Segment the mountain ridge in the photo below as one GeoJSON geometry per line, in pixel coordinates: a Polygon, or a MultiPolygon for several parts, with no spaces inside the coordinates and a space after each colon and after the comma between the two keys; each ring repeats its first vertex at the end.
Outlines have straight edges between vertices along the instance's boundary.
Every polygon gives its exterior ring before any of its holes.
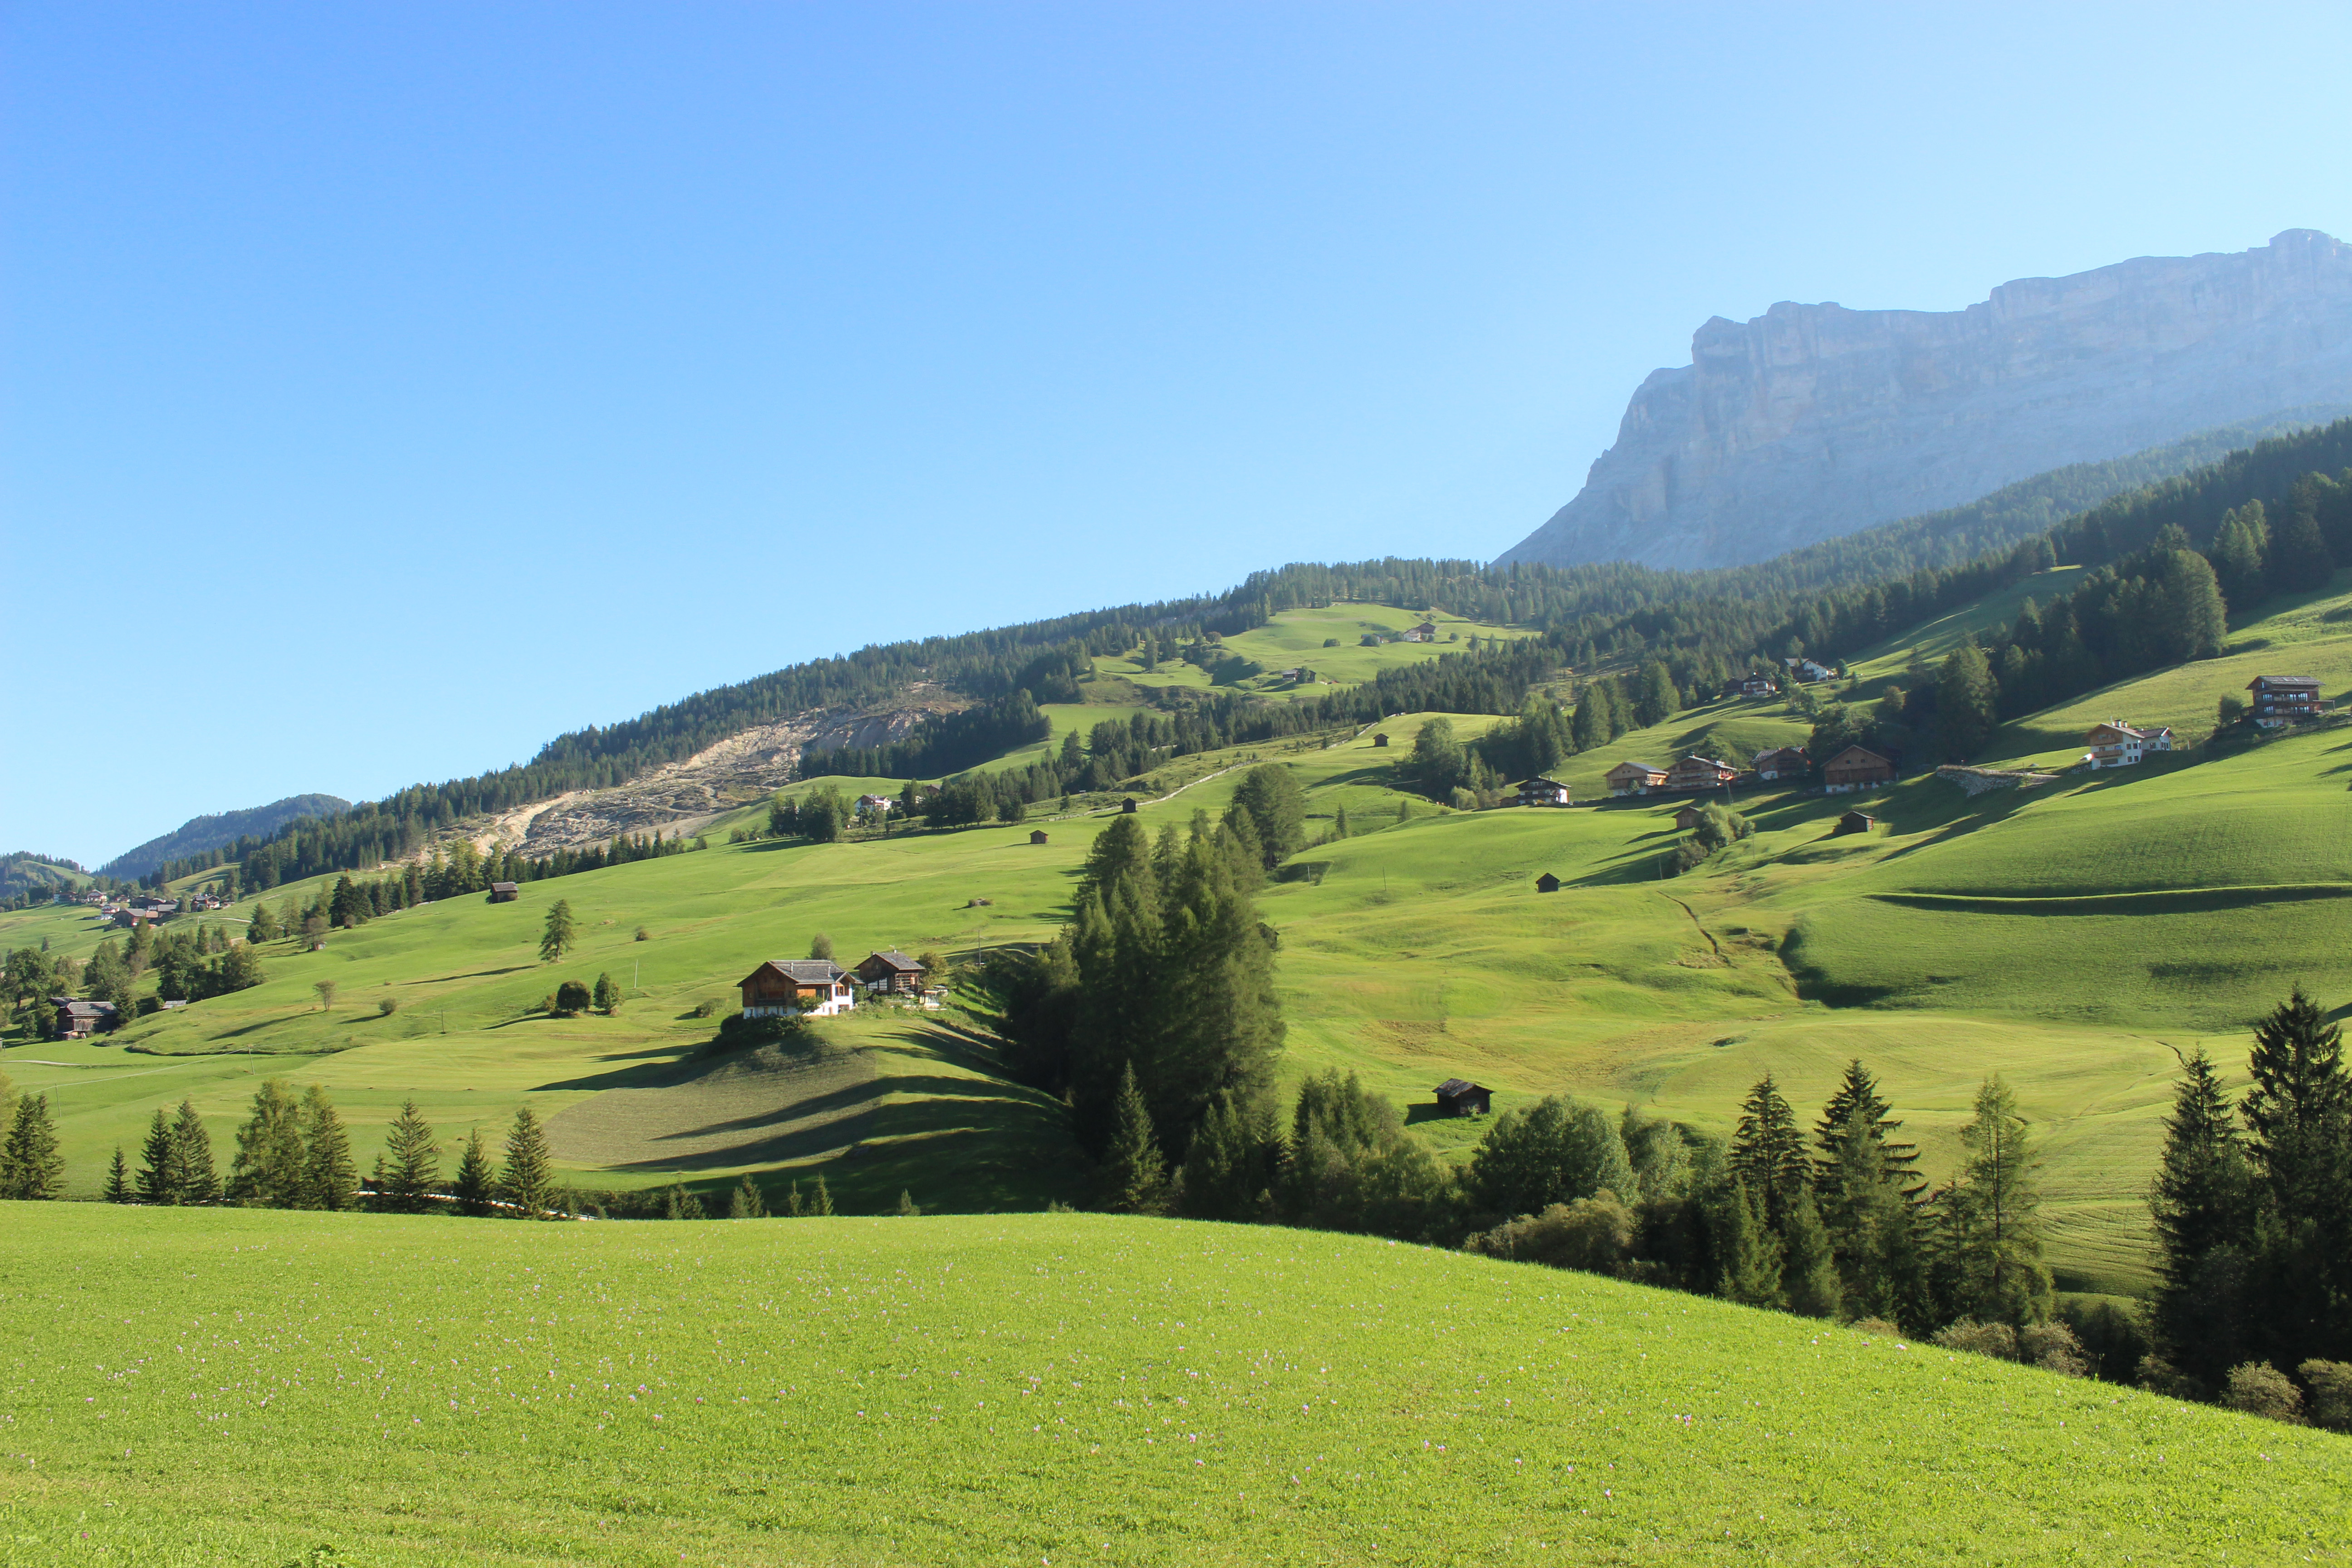
{"type": "Polygon", "coordinates": [[[1697,570],[1754,562],[1896,519],[1959,506],[2028,476],[2162,445],[2195,432],[2352,396],[2352,247],[2317,230],[2290,229],[2250,251],[2133,259],[2064,278],[2013,279],[1962,311],[1865,310],[1782,301],[1745,324],[1713,317],[1693,334],[1691,363],[1654,372],[1633,395],[1615,443],[1593,463],[1582,490],[1496,563],[1625,561],[1697,570]]]}
{"type": "Polygon", "coordinates": [[[298,818],[326,816],[350,809],[351,803],[332,795],[311,793],[284,797],[262,806],[193,817],[170,833],[162,835],[118,856],[98,868],[99,875],[132,879],[153,870],[169,860],[232,846],[242,837],[263,838],[288,822],[298,818]]]}

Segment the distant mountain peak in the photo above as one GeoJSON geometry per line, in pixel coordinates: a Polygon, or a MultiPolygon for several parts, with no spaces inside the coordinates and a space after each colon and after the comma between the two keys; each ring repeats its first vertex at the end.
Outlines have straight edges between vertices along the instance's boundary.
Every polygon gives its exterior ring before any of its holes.
{"type": "Polygon", "coordinates": [[[1850,310],[1837,304],[1781,301],[1746,323],[1713,317],[1693,333],[1691,363],[1652,373],[1632,397],[1614,445],[1593,463],[1583,490],[1497,563],[1630,560],[1662,567],[1703,568],[1747,563],[1892,520],[1963,504],[2031,474],[2149,448],[2200,430],[2352,396],[2352,247],[2317,230],[2292,228],[2248,252],[2134,259],[2068,277],[2016,279],[1961,311],[1850,310]]]}

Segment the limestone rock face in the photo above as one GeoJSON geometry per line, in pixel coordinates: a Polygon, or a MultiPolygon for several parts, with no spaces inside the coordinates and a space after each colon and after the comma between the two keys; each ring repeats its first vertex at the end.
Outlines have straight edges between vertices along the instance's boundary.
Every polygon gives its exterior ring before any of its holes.
{"type": "Polygon", "coordinates": [[[1661,567],[1704,568],[1748,563],[1885,521],[1969,502],[2006,484],[2067,464],[2111,459],[2212,427],[2352,395],[2352,247],[2314,230],[2290,230],[2245,253],[2140,258],[2064,278],[2013,280],[1961,311],[1848,310],[1835,304],[1780,304],[1744,324],[1714,318],[1694,334],[1691,365],[1653,372],[1633,396],[1615,444],[1592,465],[1583,490],[1501,560],[1563,564],[1626,559],[1661,567]]]}

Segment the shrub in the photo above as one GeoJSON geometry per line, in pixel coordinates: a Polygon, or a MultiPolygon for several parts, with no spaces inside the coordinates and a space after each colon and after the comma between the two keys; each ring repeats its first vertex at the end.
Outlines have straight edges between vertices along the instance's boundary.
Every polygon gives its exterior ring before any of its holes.
{"type": "Polygon", "coordinates": [[[1632,1249],[1636,1227],[1633,1215],[1612,1191],[1604,1188],[1591,1197],[1549,1205],[1538,1215],[1518,1218],[1471,1239],[1471,1249],[1494,1257],[1603,1274],[1619,1273],[1632,1249]]]}
{"type": "Polygon", "coordinates": [[[552,1013],[560,1016],[572,1016],[588,1009],[592,1004],[592,994],[587,985],[576,980],[568,980],[560,984],[554,994],[552,1013]]]}
{"type": "Polygon", "coordinates": [[[2352,1363],[2315,1360],[2305,1361],[2296,1370],[2310,1391],[2310,1417],[2315,1425],[2339,1431],[2352,1431],[2352,1363]]]}
{"type": "Polygon", "coordinates": [[[1327,648],[1338,647],[1341,646],[1339,638],[1335,637],[1324,638],[1321,646],[1327,648]]]}
{"type": "Polygon", "coordinates": [[[1939,1331],[1933,1337],[1933,1342],[1948,1349],[2005,1360],[2018,1360],[2018,1335],[2007,1323],[1982,1323],[1963,1318],[1939,1331]]]}
{"type": "Polygon", "coordinates": [[[2060,1321],[2026,1327],[2017,1337],[2019,1359],[2039,1368],[2070,1377],[2084,1377],[2091,1372],[2091,1360],[2079,1338],[2069,1325],[2060,1321]]]}
{"type": "Polygon", "coordinates": [[[721,1005],[718,999],[705,998],[697,1002],[691,1011],[690,1016],[696,1018],[708,1018],[718,1015],[721,1005]]]}
{"type": "Polygon", "coordinates": [[[1479,803],[1477,796],[1471,790],[1456,785],[1450,791],[1449,803],[1455,810],[1466,811],[1477,809],[1479,803]]]}
{"type": "Polygon", "coordinates": [[[809,1021],[802,1017],[770,1016],[753,1017],[739,1013],[723,1018],[716,1037],[702,1048],[705,1056],[728,1054],[772,1045],[789,1051],[814,1054],[824,1049],[826,1042],[809,1021]]]}
{"type": "Polygon", "coordinates": [[[2137,1381],[2139,1386],[2151,1393],[2181,1400],[2198,1400],[2202,1398],[2205,1391],[2196,1380],[2182,1373],[2164,1357],[2152,1352],[2141,1357],[2137,1369],[2137,1381]]]}
{"type": "Polygon", "coordinates": [[[2291,1381],[2266,1362],[2247,1362],[2231,1369],[2218,1402],[2225,1407],[2282,1422],[2300,1423],[2302,1409],[2302,1393],[2291,1381]]]}
{"type": "Polygon", "coordinates": [[[634,940],[640,942],[646,942],[650,940],[650,932],[648,928],[643,925],[639,925],[635,928],[634,940]]]}
{"type": "Polygon", "coordinates": [[[1900,1340],[1906,1338],[1899,1326],[1878,1318],[1871,1317],[1857,1320],[1848,1326],[1858,1331],[1878,1337],[1885,1337],[1900,1340]]]}
{"type": "Polygon", "coordinates": [[[2059,1318],[2073,1329],[2091,1366],[2091,1374],[2112,1381],[2125,1381],[2152,1347],[2147,1329],[2136,1306],[2126,1306],[2108,1300],[2086,1300],[2079,1297],[2062,1300],[2058,1308],[2059,1318]]]}
{"type": "Polygon", "coordinates": [[[387,996],[379,999],[378,1005],[379,1016],[389,1017],[397,1012],[399,1004],[395,998],[387,996]]]}

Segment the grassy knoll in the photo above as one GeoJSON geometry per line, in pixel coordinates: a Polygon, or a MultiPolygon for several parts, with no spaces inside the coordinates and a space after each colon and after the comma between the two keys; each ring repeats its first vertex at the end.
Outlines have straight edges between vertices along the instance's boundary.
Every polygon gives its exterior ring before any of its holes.
{"type": "Polygon", "coordinates": [[[1848,670],[1865,684],[1901,675],[1915,656],[1932,661],[1942,659],[1968,637],[2015,620],[2028,597],[2043,606],[2076,589],[2084,578],[2083,567],[2063,566],[2033,575],[1936,618],[1895,634],[1843,661],[1848,670]]]}
{"type": "Polygon", "coordinates": [[[2333,1436],[1789,1318],[1591,1278],[1345,1237],[1084,1215],[518,1226],[490,1221],[22,1206],[0,1224],[10,1310],[0,1331],[0,1407],[16,1460],[0,1470],[0,1563],[280,1563],[331,1543],[341,1562],[393,1563],[1994,1563],[2345,1561],[2352,1445],[2333,1436]]]}
{"type": "MultiPolygon", "coordinates": [[[[1515,638],[1538,635],[1530,629],[1486,624],[1440,611],[1424,614],[1376,604],[1339,603],[1326,607],[1286,609],[1262,626],[1223,639],[1228,652],[1260,665],[1268,674],[1251,678],[1236,687],[1277,697],[1315,695],[1370,680],[1381,671],[1465,650],[1468,637],[1515,638]],[[1375,647],[1361,646],[1367,632],[1394,637],[1426,619],[1436,623],[1436,643],[1386,642],[1375,647]],[[1301,686],[1274,679],[1272,672],[1302,666],[1313,668],[1319,679],[1301,686]]],[[[1097,658],[1097,671],[1146,687],[1179,686],[1207,689],[1214,684],[1208,671],[1171,658],[1147,672],[1133,658],[1097,658]]]]}

